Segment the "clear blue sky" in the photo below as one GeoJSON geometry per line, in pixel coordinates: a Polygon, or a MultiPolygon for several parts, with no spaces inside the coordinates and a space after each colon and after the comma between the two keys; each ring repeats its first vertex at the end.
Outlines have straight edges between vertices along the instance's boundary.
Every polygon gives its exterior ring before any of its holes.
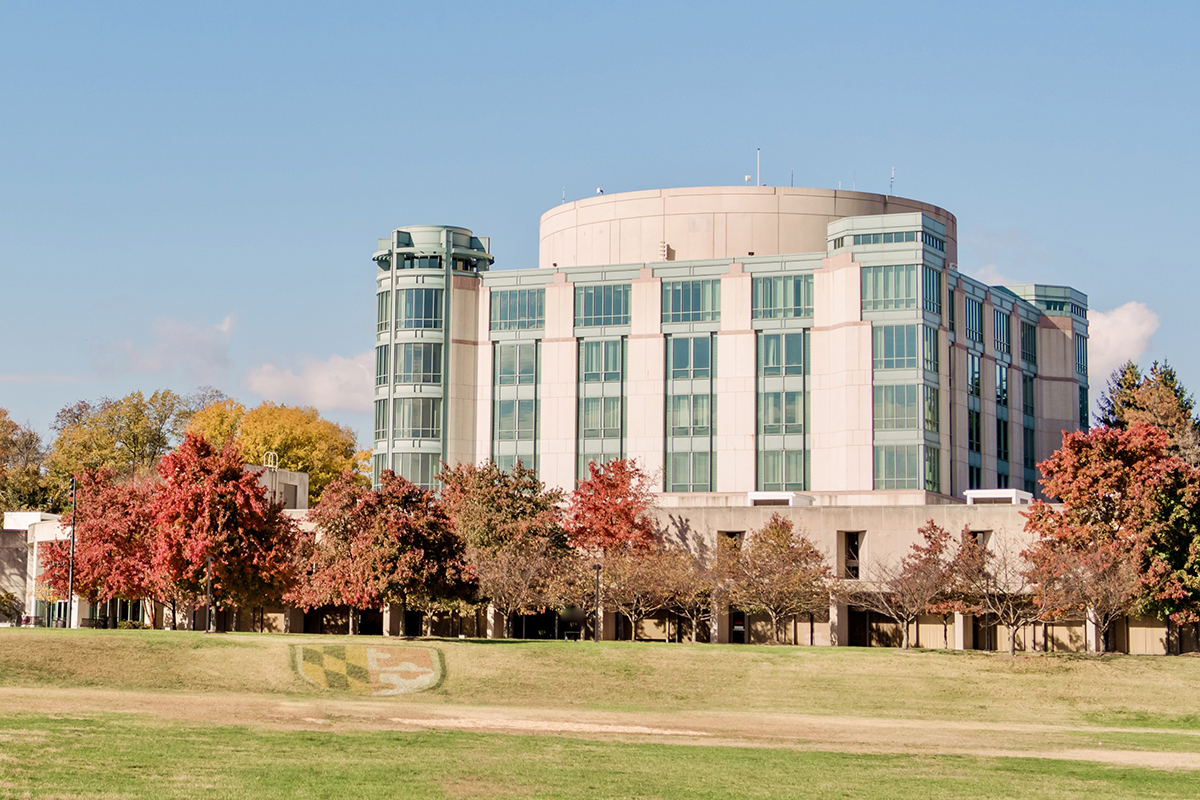
{"type": "MultiPolygon", "coordinates": [[[[1193,3],[1125,4],[593,4],[203,3],[8,3],[0,11],[0,404],[45,432],[58,409],[78,399],[210,384],[246,401],[312,402],[367,437],[367,396],[351,387],[372,345],[374,240],[401,224],[455,224],[492,237],[498,268],[536,267],[537,218],[560,197],[683,185],[739,184],[762,147],[764,183],[850,188],[884,192],[893,166],[897,193],[941,205],[959,217],[961,269],[1010,282],[1068,283],[1088,293],[1093,312],[1124,308],[1094,323],[1093,363],[1129,356],[1170,359],[1189,387],[1200,390],[1200,358],[1194,349],[1200,172],[1197,155],[1200,6],[1193,3]]],[[[1092,370],[1093,397],[1105,378],[1092,370]]]]}

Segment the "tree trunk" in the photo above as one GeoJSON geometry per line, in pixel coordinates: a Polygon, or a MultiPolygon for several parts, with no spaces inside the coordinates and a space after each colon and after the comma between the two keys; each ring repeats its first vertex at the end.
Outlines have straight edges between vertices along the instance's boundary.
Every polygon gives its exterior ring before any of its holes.
{"type": "Polygon", "coordinates": [[[348,631],[349,635],[357,635],[359,627],[359,610],[352,606],[348,608],[348,631]]]}
{"type": "Polygon", "coordinates": [[[1017,634],[1017,625],[1014,623],[1009,626],[1009,656],[1015,656],[1015,645],[1017,634]]]}
{"type": "Polygon", "coordinates": [[[504,639],[513,639],[512,620],[512,614],[506,610],[502,612],[504,622],[503,627],[504,639]]]}
{"type": "Polygon", "coordinates": [[[906,650],[909,649],[909,622],[907,619],[901,622],[902,632],[902,649],[906,650]]]}

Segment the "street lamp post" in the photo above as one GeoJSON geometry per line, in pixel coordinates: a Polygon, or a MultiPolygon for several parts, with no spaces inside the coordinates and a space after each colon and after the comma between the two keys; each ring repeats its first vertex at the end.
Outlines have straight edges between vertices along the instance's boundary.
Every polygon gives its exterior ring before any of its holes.
{"type": "Polygon", "coordinates": [[[73,608],[73,576],[75,545],[76,501],[76,478],[72,475],[70,485],[70,490],[72,502],[72,509],[69,563],[68,574],[68,586],[67,611],[65,627],[70,628],[73,608]]]}
{"type": "Polygon", "coordinates": [[[213,601],[211,575],[212,557],[208,555],[206,566],[206,633],[210,633],[215,630],[213,613],[213,601]]]}
{"type": "Polygon", "coordinates": [[[601,626],[602,622],[600,604],[600,579],[601,565],[597,562],[593,567],[595,574],[595,619],[594,640],[598,642],[601,640],[601,626]]]}

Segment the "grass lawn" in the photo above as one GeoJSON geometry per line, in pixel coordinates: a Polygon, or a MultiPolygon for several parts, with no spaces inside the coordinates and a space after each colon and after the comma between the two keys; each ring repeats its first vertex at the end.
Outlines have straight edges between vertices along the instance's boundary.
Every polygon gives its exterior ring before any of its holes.
{"type": "Polygon", "coordinates": [[[12,796],[341,798],[354,797],[554,797],[569,798],[886,797],[890,798],[1067,797],[1195,798],[1195,775],[1041,759],[874,755],[732,747],[704,747],[588,741],[561,737],[463,733],[264,731],[242,727],[165,725],[113,715],[83,718],[20,715],[0,718],[0,792],[12,796]]]}
{"type": "Polygon", "coordinates": [[[922,797],[1195,797],[1200,787],[1200,658],[1039,655],[1029,656],[879,649],[441,640],[412,642],[442,651],[446,674],[439,687],[419,694],[374,699],[319,690],[297,677],[290,653],[295,643],[388,644],[382,639],[145,631],[0,630],[0,797],[102,796],[109,797],[922,797]],[[491,716],[552,726],[499,733],[485,724],[454,727],[491,716]],[[663,735],[609,735],[602,724],[650,726],[663,735]],[[569,728],[576,723],[603,723],[585,733],[569,728]],[[431,720],[448,729],[420,728],[431,720]]]}

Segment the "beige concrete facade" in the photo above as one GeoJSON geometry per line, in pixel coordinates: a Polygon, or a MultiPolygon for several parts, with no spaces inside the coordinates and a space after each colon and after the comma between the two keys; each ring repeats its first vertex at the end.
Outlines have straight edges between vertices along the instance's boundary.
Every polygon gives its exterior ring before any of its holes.
{"type": "Polygon", "coordinates": [[[1086,297],[1067,286],[988,287],[957,270],[957,221],[950,212],[919,201],[864,193],[777,187],[707,187],[604,195],[558,206],[542,215],[540,269],[490,270],[491,260],[479,258],[473,271],[447,269],[455,251],[481,255],[479,238],[463,228],[399,228],[376,255],[379,304],[375,472],[389,467],[431,486],[435,461],[521,460],[536,467],[546,483],[570,491],[583,474],[586,458],[634,457],[665,494],[715,493],[740,504],[753,491],[804,491],[819,505],[959,503],[968,488],[1008,486],[1036,491],[1034,465],[1055,450],[1063,432],[1078,429],[1087,391],[1086,364],[1086,297]],[[399,358],[406,342],[446,342],[439,383],[401,381],[399,358]],[[401,293],[424,288],[445,289],[441,314],[450,331],[404,328],[401,293]],[[398,397],[435,397],[443,405],[438,436],[412,437],[398,418],[398,397]],[[671,361],[675,340],[711,336],[712,372],[704,378],[681,382],[671,361]],[[777,337],[803,337],[803,378],[772,379],[762,360],[777,337]],[[619,342],[622,362],[611,387],[590,387],[581,354],[589,345],[619,342]],[[536,346],[536,380],[526,388],[504,388],[499,352],[524,344],[536,346]],[[681,433],[669,405],[680,392],[706,395],[712,422],[681,433]],[[704,284],[713,308],[684,314],[664,307],[665,292],[704,284]],[[620,431],[606,423],[601,438],[587,441],[593,423],[581,417],[585,395],[598,408],[619,400],[620,431]],[[584,319],[584,292],[620,292],[619,314],[601,319],[584,319]],[[770,431],[765,404],[786,395],[803,406],[802,417],[770,431]],[[497,308],[518,295],[541,298],[537,319],[497,319],[497,308]],[[797,297],[808,280],[806,307],[759,308],[766,291],[797,297]],[[909,337],[897,357],[880,352],[893,333],[909,337]],[[892,421],[881,410],[902,396],[906,418],[892,421]],[[414,258],[437,258],[438,269],[402,268],[414,258]],[[426,453],[423,471],[415,468],[412,453],[426,453]],[[1034,340],[1030,353],[1022,347],[1026,327],[1034,340]]]}
{"type": "Polygon", "coordinates": [[[841,218],[923,212],[946,226],[952,260],[957,260],[957,232],[955,216],[931,204],[899,197],[849,191],[805,188],[717,186],[650,190],[597,196],[557,206],[542,215],[540,229],[539,268],[632,264],[668,260],[735,259],[742,256],[824,252],[828,224],[841,218]]]}

